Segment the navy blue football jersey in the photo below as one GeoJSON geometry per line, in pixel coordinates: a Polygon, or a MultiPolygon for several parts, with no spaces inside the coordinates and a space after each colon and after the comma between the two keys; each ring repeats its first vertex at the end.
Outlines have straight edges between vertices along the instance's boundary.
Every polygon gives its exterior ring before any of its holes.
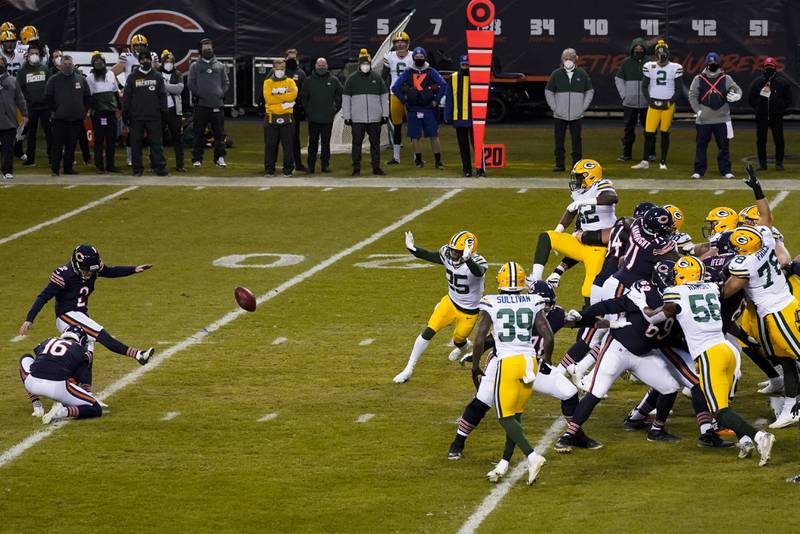
{"type": "Polygon", "coordinates": [[[34,349],[35,360],[31,365],[31,373],[34,377],[49,380],[59,381],[69,379],[86,361],[90,361],[91,356],[87,353],[85,348],[78,343],[70,339],[64,339],[53,337],[45,340],[34,349]]]}
{"type": "Polygon", "coordinates": [[[640,219],[633,222],[630,228],[627,249],[623,258],[623,266],[614,276],[622,282],[626,287],[631,287],[636,280],[650,280],[655,264],[665,259],[676,250],[676,244],[668,235],[659,237],[648,235],[644,230],[640,219]]]}
{"type": "Polygon", "coordinates": [[[596,276],[593,284],[601,288],[607,279],[619,270],[620,266],[620,262],[626,252],[629,236],[631,223],[633,222],[634,218],[624,217],[617,220],[611,230],[609,236],[607,248],[603,266],[600,273],[596,276]]]}

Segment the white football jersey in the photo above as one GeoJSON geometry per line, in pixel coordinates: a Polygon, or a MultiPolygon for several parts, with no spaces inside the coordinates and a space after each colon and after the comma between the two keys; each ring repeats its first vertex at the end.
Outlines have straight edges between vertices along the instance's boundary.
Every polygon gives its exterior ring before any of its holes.
{"type": "MultiPolygon", "coordinates": [[[[483,295],[485,276],[477,276],[471,272],[466,262],[454,263],[446,255],[446,245],[439,249],[439,254],[445,268],[445,273],[448,285],[448,294],[453,303],[459,308],[472,311],[477,310],[483,295]]],[[[473,261],[484,267],[488,267],[488,262],[481,255],[476,254],[472,256],[473,261]]]]}
{"type": "Polygon", "coordinates": [[[690,354],[696,358],[715,345],[726,342],[721,313],[720,293],[717,285],[710,283],[695,283],[674,286],[666,288],[663,295],[664,304],[671,302],[679,305],[679,312],[676,317],[684,333],[690,354]]]}
{"type": "Polygon", "coordinates": [[[683,75],[683,68],[679,63],[671,62],[664,66],[660,66],[656,61],[645,62],[643,66],[644,83],[648,83],[648,91],[651,98],[661,100],[669,100],[675,95],[675,85],[683,75]]]}
{"type": "Polygon", "coordinates": [[[15,78],[17,73],[23,64],[25,60],[24,55],[19,49],[15,49],[13,53],[10,56],[5,53],[5,51],[0,51],[0,52],[6,60],[7,66],[7,73],[15,78]]]}
{"type": "Polygon", "coordinates": [[[404,70],[413,64],[413,59],[410,50],[403,58],[399,57],[396,51],[389,51],[384,57],[384,65],[389,69],[391,78],[390,79],[390,87],[393,86],[404,70]]]}
{"type": "MultiPolygon", "coordinates": [[[[609,229],[614,226],[617,219],[615,212],[615,204],[609,205],[591,205],[581,206],[578,213],[578,220],[580,224],[581,230],[600,230],[609,229]]],[[[597,198],[602,193],[608,191],[615,192],[612,182],[606,179],[601,179],[593,184],[588,190],[579,190],[571,192],[571,196],[573,200],[597,198]]]]}
{"type": "MultiPolygon", "coordinates": [[[[50,50],[48,45],[44,45],[41,51],[40,63],[46,65],[49,63],[50,57],[50,50]]],[[[18,42],[16,50],[18,54],[21,54],[24,58],[29,48],[29,45],[18,42]]]]}
{"type": "Polygon", "coordinates": [[[761,250],[753,254],[737,256],[730,264],[729,270],[732,275],[748,280],[745,289],[747,298],[753,302],[760,317],[779,312],[791,303],[794,298],[789,284],[779,263],[776,252],[776,240],[772,229],[765,226],[755,226],[762,237],[763,245],[761,250]]]}
{"type": "Polygon", "coordinates": [[[501,294],[497,295],[486,295],[480,302],[480,310],[488,313],[492,320],[496,354],[499,359],[512,356],[521,355],[532,357],[536,355],[535,347],[532,342],[534,320],[537,314],[545,308],[545,301],[540,296],[532,294],[501,294]]]}

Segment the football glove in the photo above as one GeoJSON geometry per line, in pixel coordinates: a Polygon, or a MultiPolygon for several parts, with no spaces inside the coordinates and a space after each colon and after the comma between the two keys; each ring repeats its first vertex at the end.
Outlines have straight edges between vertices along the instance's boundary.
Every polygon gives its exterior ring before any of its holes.
{"type": "Polygon", "coordinates": [[[745,184],[749,186],[753,190],[756,200],[760,200],[766,197],[764,196],[763,190],[757,177],[754,169],[752,165],[748,164],[746,167],[746,171],[748,175],[748,178],[744,180],[745,184]]]}
{"type": "Polygon", "coordinates": [[[570,213],[575,213],[579,210],[582,205],[579,201],[574,201],[567,206],[567,211],[572,212],[570,213]]]}
{"type": "Polygon", "coordinates": [[[626,296],[632,302],[640,309],[644,309],[648,306],[646,296],[643,292],[636,289],[632,289],[626,296]]]}
{"type": "Polygon", "coordinates": [[[462,260],[466,262],[469,258],[470,260],[473,250],[473,246],[470,240],[466,241],[462,256],[462,260]]]}
{"type": "Polygon", "coordinates": [[[578,311],[574,309],[571,309],[566,315],[565,317],[566,321],[571,322],[577,322],[581,320],[582,318],[582,314],[578,311]]]}
{"type": "Polygon", "coordinates": [[[558,288],[560,281],[561,275],[555,272],[554,271],[546,280],[546,282],[554,289],[558,288]]]}
{"type": "Polygon", "coordinates": [[[610,320],[609,323],[609,328],[612,329],[618,329],[626,327],[631,325],[632,324],[628,321],[623,319],[618,319],[620,320],[610,320]]]}
{"type": "Polygon", "coordinates": [[[405,244],[407,249],[411,251],[416,251],[414,237],[411,231],[406,231],[405,234],[405,244]]]}
{"type": "Polygon", "coordinates": [[[740,100],[742,96],[740,92],[737,92],[732,89],[730,90],[729,90],[726,96],[727,101],[732,103],[740,100]]]}

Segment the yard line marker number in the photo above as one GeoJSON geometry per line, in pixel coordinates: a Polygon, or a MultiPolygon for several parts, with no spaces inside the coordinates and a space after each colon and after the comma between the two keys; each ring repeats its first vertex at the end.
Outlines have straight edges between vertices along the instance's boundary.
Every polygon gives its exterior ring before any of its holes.
{"type": "Polygon", "coordinates": [[[138,188],[138,186],[129,186],[99,199],[88,203],[80,207],[48,220],[8,236],[0,238],[0,245],[7,243],[51,225],[56,224],[95,207],[96,207],[138,188]]]}
{"type": "MultiPolygon", "coordinates": [[[[422,207],[409,213],[392,223],[353,245],[336,253],[319,263],[286,281],[257,298],[257,304],[262,304],[278,296],[348,256],[371,245],[387,235],[403,228],[411,221],[439,206],[462,191],[457,188],[449,190],[422,207]]],[[[139,367],[118,379],[96,395],[102,401],[139,380],[143,375],[156,369],[165,361],[181,351],[203,342],[207,336],[219,330],[241,316],[247,314],[245,310],[237,308],[178,343],[155,355],[146,366],[139,367]]],[[[43,430],[36,431],[0,454],[0,468],[6,465],[23,454],[29,449],[73,420],[68,420],[63,423],[52,425],[43,430]]],[[[117,196],[136,187],[132,187],[115,193],[117,196]]]]}

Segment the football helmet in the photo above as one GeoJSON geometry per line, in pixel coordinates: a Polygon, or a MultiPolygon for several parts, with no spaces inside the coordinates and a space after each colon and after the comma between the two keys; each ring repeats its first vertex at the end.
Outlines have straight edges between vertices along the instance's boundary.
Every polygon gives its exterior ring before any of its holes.
{"type": "Polygon", "coordinates": [[[8,22],[3,22],[0,26],[0,32],[4,32],[9,31],[15,33],[16,33],[16,28],[14,24],[10,22],[6,21],[8,22]]]}
{"type": "Polygon", "coordinates": [[[671,215],[664,207],[656,206],[647,211],[642,218],[642,227],[647,234],[659,237],[666,237],[673,233],[674,229],[674,223],[671,215]]]}
{"type": "Polygon", "coordinates": [[[71,325],[64,330],[60,336],[61,339],[69,339],[73,340],[83,347],[85,347],[88,341],[88,337],[85,331],[79,326],[75,325],[71,325]]]}
{"type": "Polygon", "coordinates": [[[498,290],[505,292],[520,292],[525,289],[525,270],[517,263],[512,261],[504,263],[499,270],[497,276],[498,290]]]}
{"type": "Polygon", "coordinates": [[[653,284],[662,294],[665,288],[674,285],[675,281],[675,276],[674,272],[675,262],[671,260],[661,260],[654,267],[651,279],[653,284]]]}
{"type": "Polygon", "coordinates": [[[671,215],[673,219],[674,225],[677,232],[681,231],[684,220],[684,214],[682,210],[678,207],[672,204],[667,204],[663,206],[671,215]]]}
{"type": "Polygon", "coordinates": [[[740,211],[738,215],[738,221],[739,225],[755,226],[759,224],[760,213],[758,208],[756,205],[752,205],[745,208],[740,211]]]}
{"type": "Polygon", "coordinates": [[[705,266],[703,262],[696,257],[692,256],[682,256],[675,264],[673,268],[674,282],[677,286],[691,283],[703,282],[705,278],[705,266]]]}
{"type": "Polygon", "coordinates": [[[634,210],[633,215],[635,218],[639,218],[643,217],[646,212],[652,208],[657,207],[657,205],[653,203],[648,201],[644,201],[637,204],[634,210]]]}
{"type": "Polygon", "coordinates": [[[17,38],[16,33],[11,30],[8,30],[0,32],[0,40],[4,45],[7,43],[13,43],[16,47],[17,38]]]}
{"type": "Polygon", "coordinates": [[[602,179],[602,166],[596,160],[590,159],[582,159],[573,166],[570,177],[570,191],[588,190],[592,185],[602,179]]]}
{"type": "Polygon", "coordinates": [[[458,264],[463,261],[463,253],[468,243],[469,243],[474,254],[477,250],[478,246],[477,237],[473,233],[463,230],[453,235],[447,246],[446,252],[447,256],[453,263],[458,264]]]}
{"type": "Polygon", "coordinates": [[[545,303],[545,312],[549,312],[556,304],[556,294],[552,286],[544,280],[536,280],[528,285],[528,293],[537,295],[543,299],[545,303]]]}
{"type": "Polygon", "coordinates": [[[702,232],[704,237],[708,238],[714,235],[727,230],[732,230],[738,225],[738,214],[732,208],[724,207],[714,207],[708,214],[705,219],[706,223],[703,227],[702,232]]]}
{"type": "Polygon", "coordinates": [[[404,51],[408,51],[410,47],[410,38],[408,34],[404,31],[400,31],[392,34],[392,44],[395,50],[404,51]],[[402,42],[406,43],[402,47],[397,45],[402,42]]]}
{"type": "Polygon", "coordinates": [[[717,249],[718,254],[728,254],[737,252],[732,246],[731,237],[733,231],[729,230],[720,234],[714,247],[717,249]]]}
{"type": "Polygon", "coordinates": [[[731,246],[737,254],[746,255],[753,254],[762,249],[763,241],[761,234],[755,229],[749,226],[739,226],[730,234],[730,240],[731,246]]]}
{"type": "Polygon", "coordinates": [[[23,44],[29,44],[30,41],[38,41],[40,37],[37,28],[31,25],[23,27],[20,33],[20,39],[23,44]]]}
{"type": "Polygon", "coordinates": [[[142,34],[135,34],[131,39],[130,43],[132,52],[138,53],[142,50],[145,50],[149,43],[147,38],[142,34]]]}
{"type": "Polygon", "coordinates": [[[98,273],[102,266],[102,262],[99,254],[95,247],[87,244],[77,245],[72,254],[71,263],[75,272],[85,280],[88,280],[92,275],[98,273]]]}

